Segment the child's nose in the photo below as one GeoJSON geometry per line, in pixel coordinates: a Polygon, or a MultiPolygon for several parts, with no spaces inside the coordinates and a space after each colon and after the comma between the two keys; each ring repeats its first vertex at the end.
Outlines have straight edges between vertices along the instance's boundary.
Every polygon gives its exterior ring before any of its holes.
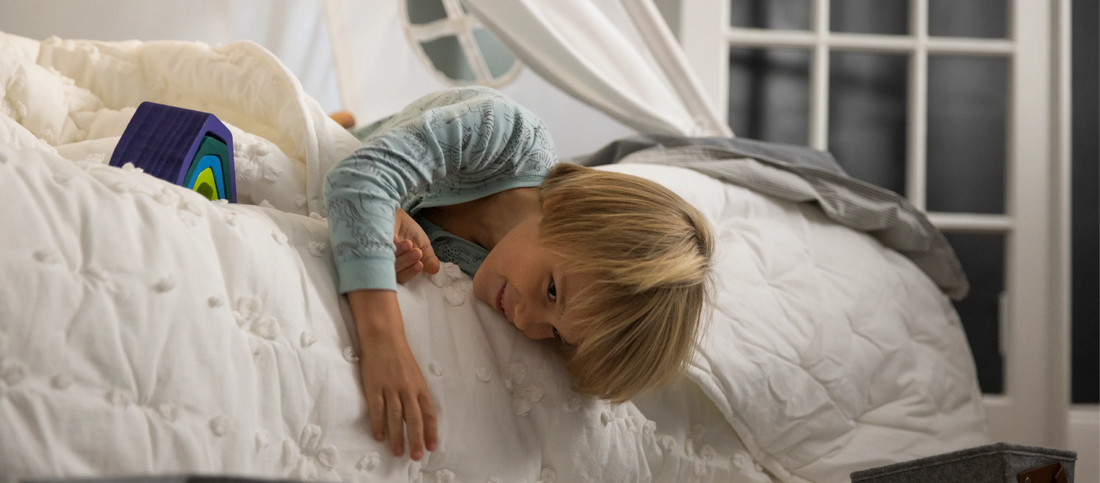
{"type": "Polygon", "coordinates": [[[528,338],[536,340],[549,337],[544,330],[540,330],[541,327],[548,326],[544,321],[545,317],[542,317],[534,311],[525,309],[525,304],[517,304],[515,311],[515,326],[528,338]]]}
{"type": "Polygon", "coordinates": [[[520,302],[515,305],[513,312],[513,324],[522,332],[526,333],[531,324],[531,319],[526,309],[526,304],[520,302]]]}

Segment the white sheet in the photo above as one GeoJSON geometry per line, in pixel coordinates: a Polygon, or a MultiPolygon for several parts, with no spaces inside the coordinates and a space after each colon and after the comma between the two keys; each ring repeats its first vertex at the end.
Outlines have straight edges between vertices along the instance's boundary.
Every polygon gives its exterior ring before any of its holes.
{"type": "Polygon", "coordinates": [[[660,180],[699,207],[718,229],[719,306],[704,346],[686,380],[618,407],[572,393],[560,362],[472,298],[467,278],[452,267],[436,278],[421,277],[398,290],[410,342],[430,386],[441,420],[441,447],[421,464],[388,455],[368,434],[345,308],[336,294],[325,224],[314,215],[321,172],[354,146],[268,53],[250,43],[218,47],[177,43],[35,42],[0,34],[0,217],[9,228],[0,238],[0,460],[0,481],[29,477],[188,472],[360,481],[769,481],[844,481],[848,471],[984,442],[984,426],[969,351],[951,306],[915,266],[867,237],[831,224],[811,208],[779,202],[689,171],[669,167],[619,165],[612,168],[660,180]],[[106,159],[135,105],[143,99],[214,111],[234,129],[241,199],[274,206],[220,205],[131,169],[107,168],[106,159]]]}

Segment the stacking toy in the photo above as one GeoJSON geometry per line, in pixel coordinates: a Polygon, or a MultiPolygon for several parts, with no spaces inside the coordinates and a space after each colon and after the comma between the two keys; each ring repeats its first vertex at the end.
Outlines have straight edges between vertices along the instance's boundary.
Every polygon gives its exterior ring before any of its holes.
{"type": "Polygon", "coordinates": [[[144,101],[136,110],[113,153],[109,164],[118,168],[129,163],[158,178],[193,190],[212,200],[223,199],[236,203],[236,193],[232,135],[226,126],[212,114],[144,101]]]}

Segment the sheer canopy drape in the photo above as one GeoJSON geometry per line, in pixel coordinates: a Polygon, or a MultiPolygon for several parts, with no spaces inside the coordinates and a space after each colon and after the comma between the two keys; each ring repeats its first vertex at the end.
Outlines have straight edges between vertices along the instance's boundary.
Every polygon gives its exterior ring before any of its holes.
{"type": "Polygon", "coordinates": [[[728,136],[732,134],[703,92],[670,31],[651,0],[461,0],[325,0],[333,53],[343,105],[365,123],[393,113],[425,93],[459,84],[482,84],[495,86],[545,119],[560,147],[584,132],[607,133],[604,139],[584,141],[585,145],[566,155],[594,149],[613,138],[637,132],[698,136],[728,136]],[[481,30],[489,32],[526,67],[489,79],[492,63],[477,56],[488,53],[481,30]],[[439,65],[434,50],[449,42],[459,58],[454,64],[466,69],[467,79],[452,79],[444,72],[455,65],[439,65]],[[435,9],[439,18],[422,19],[417,9],[435,9]]]}

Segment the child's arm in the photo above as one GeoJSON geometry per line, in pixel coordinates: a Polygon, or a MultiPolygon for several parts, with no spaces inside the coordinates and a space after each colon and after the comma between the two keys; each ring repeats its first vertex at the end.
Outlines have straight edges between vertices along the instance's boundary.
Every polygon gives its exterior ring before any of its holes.
{"type": "Polygon", "coordinates": [[[413,209],[433,190],[453,195],[476,197],[489,195],[480,189],[490,180],[509,179],[510,187],[536,186],[557,160],[547,129],[534,115],[489,88],[464,88],[428,95],[387,120],[365,138],[363,147],[336,165],[326,178],[324,192],[340,291],[348,294],[361,345],[361,373],[373,435],[388,434],[395,454],[400,455],[403,449],[402,424],[407,422],[411,454],[417,459],[421,443],[436,444],[435,414],[424,380],[404,337],[404,330],[395,292],[398,272],[395,266],[395,215],[399,207],[413,209]]]}
{"type": "Polygon", "coordinates": [[[412,211],[432,195],[474,199],[489,194],[481,191],[488,182],[506,179],[515,186],[536,186],[557,160],[548,132],[540,120],[496,91],[484,88],[466,88],[437,93],[419,100],[389,119],[364,141],[363,147],[336,165],[326,178],[324,192],[333,249],[341,293],[362,289],[396,290],[394,243],[395,210],[403,207],[412,211]]]}
{"type": "Polygon", "coordinates": [[[360,356],[361,380],[366,397],[373,437],[380,442],[389,434],[392,453],[400,457],[404,448],[404,425],[407,423],[410,455],[413,460],[420,460],[423,448],[434,452],[437,444],[437,425],[434,407],[423,376],[406,340],[396,293],[388,290],[357,290],[347,294],[356,324],[362,352],[360,356]]]}

